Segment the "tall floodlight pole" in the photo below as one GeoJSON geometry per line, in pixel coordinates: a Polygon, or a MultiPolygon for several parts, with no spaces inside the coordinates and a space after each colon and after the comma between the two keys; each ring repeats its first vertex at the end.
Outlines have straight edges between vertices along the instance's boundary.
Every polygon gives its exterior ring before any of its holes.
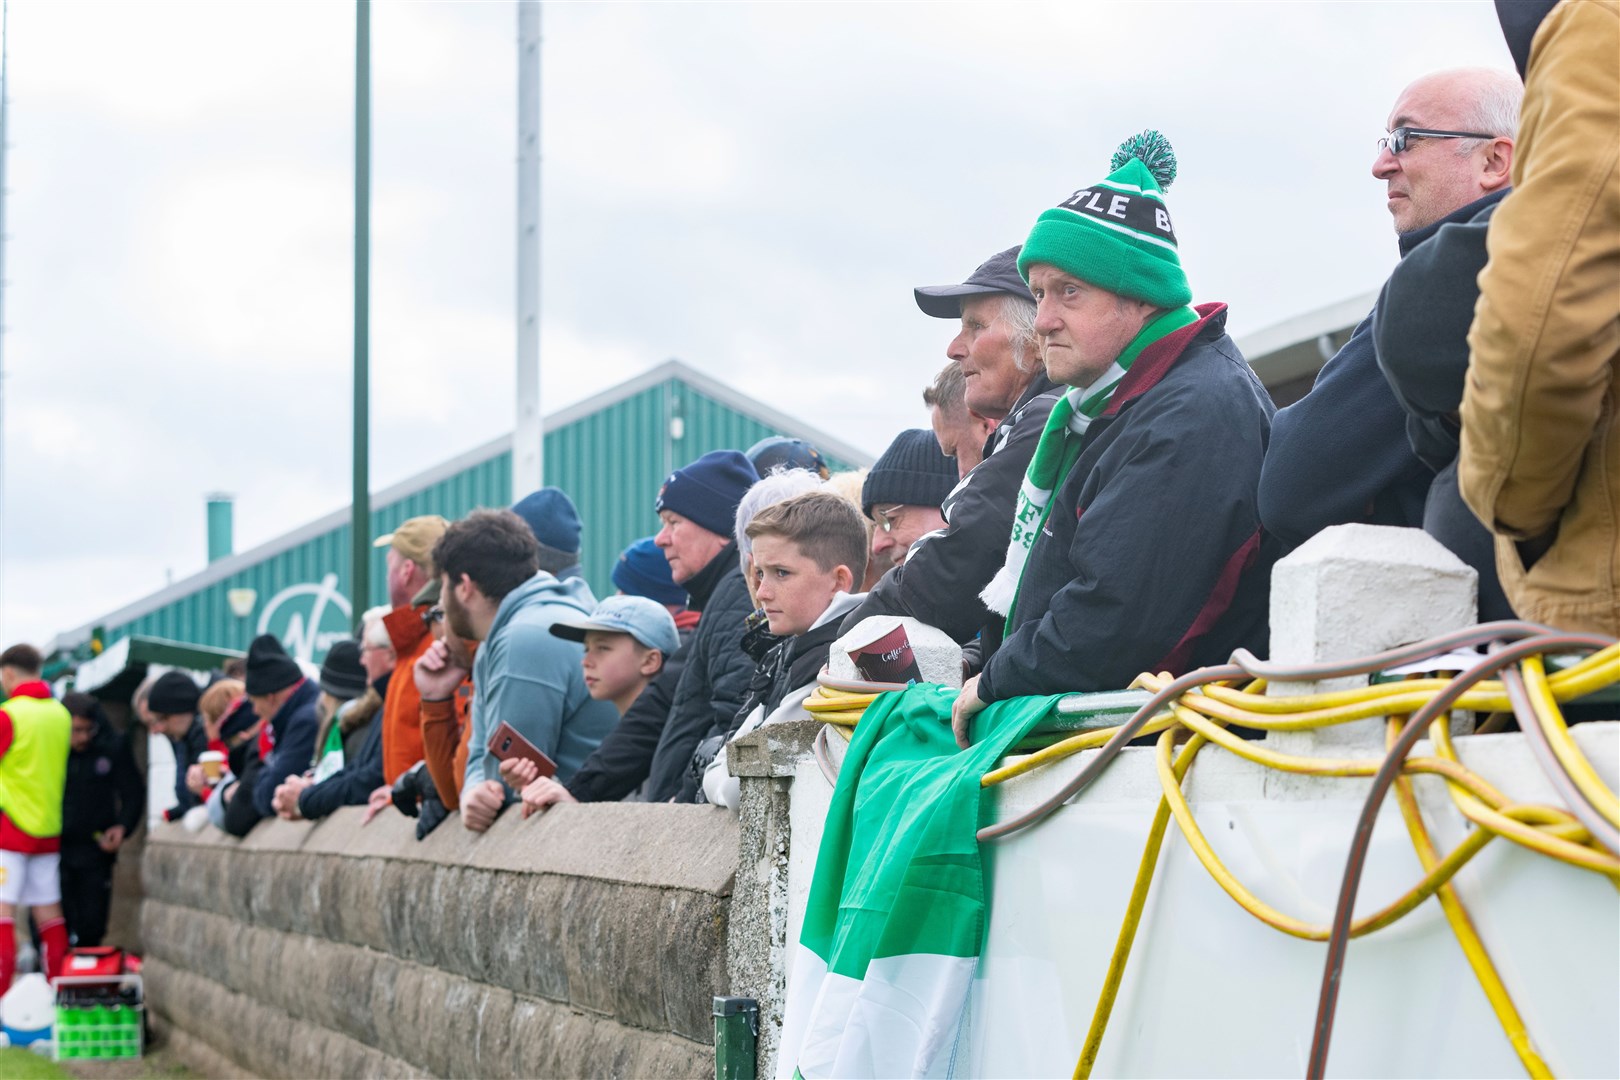
{"type": "Polygon", "coordinates": [[[352,615],[356,620],[369,607],[369,575],[371,551],[369,491],[369,235],[370,172],[370,51],[369,32],[370,0],[357,0],[355,127],[353,373],[353,465],[350,590],[352,615]]]}
{"type": "Polygon", "coordinates": [[[518,0],[518,146],[516,326],[516,414],[512,451],[513,501],[539,488],[543,482],[543,433],[540,409],[539,334],[540,280],[540,32],[541,4],[535,0],[518,0]]]}
{"type": "MultiPolygon", "coordinates": [[[[9,7],[4,0],[0,0],[0,522],[4,522],[3,505],[4,475],[4,440],[5,436],[4,411],[5,369],[3,361],[5,280],[7,151],[9,135],[9,7]]],[[[3,548],[0,548],[0,583],[3,583],[3,548]]]]}

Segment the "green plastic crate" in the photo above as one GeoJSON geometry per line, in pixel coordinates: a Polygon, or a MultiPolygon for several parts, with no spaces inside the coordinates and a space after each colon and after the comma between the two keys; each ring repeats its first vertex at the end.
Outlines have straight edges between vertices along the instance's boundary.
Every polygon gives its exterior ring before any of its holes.
{"type": "Polygon", "coordinates": [[[124,1005],[67,1006],[58,1005],[54,1030],[56,1060],[103,1060],[139,1058],[142,1053],[143,1029],[141,1007],[124,1005]]]}

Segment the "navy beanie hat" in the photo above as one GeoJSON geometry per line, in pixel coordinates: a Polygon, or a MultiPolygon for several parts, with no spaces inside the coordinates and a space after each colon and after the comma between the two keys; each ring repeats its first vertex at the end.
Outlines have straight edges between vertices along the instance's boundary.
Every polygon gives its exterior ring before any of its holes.
{"type": "Polygon", "coordinates": [[[686,605],[688,598],[684,589],[673,581],[667,560],[652,538],[648,537],[636,541],[621,553],[611,573],[611,579],[614,586],[627,595],[644,597],[665,605],[686,605]]]}
{"type": "Polygon", "coordinates": [[[722,537],[732,538],[737,507],[743,496],[759,477],[753,465],[745,455],[735,450],[716,450],[702,456],[690,464],[672,473],[661,488],[655,501],[655,512],[669,510],[722,537]]]}
{"type": "Polygon", "coordinates": [[[546,486],[526,496],[513,506],[512,510],[529,525],[538,542],[546,547],[569,554],[576,554],[580,552],[581,522],[575,505],[569,496],[559,488],[546,486]]]}
{"type": "Polygon", "coordinates": [[[304,677],[302,669],[285,651],[277,638],[269,634],[262,634],[254,639],[250,645],[246,660],[246,692],[251,696],[262,696],[274,693],[298,682],[304,677]]]}
{"type": "Polygon", "coordinates": [[[147,707],[153,713],[159,715],[175,715],[192,714],[196,712],[201,692],[197,685],[190,677],[179,671],[167,671],[153,683],[148,692],[147,707]]]}
{"type": "Polygon", "coordinates": [[[869,519],[876,504],[918,505],[938,508],[960,480],[955,459],[945,456],[932,431],[912,429],[900,433],[870,469],[862,489],[862,511],[869,519]]]}

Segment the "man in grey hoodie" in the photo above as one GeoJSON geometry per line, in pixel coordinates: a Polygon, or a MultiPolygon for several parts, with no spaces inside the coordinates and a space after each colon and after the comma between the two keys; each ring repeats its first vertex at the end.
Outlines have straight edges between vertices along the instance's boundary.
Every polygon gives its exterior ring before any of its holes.
{"type": "MultiPolygon", "coordinates": [[[[461,806],[464,826],[477,832],[487,829],[512,795],[499,778],[498,760],[486,750],[489,740],[502,721],[510,725],[558,764],[557,779],[567,780],[619,719],[613,703],[591,700],[583,681],[580,645],[551,635],[550,628],[559,617],[586,617],[597,603],[588,586],[580,577],[562,581],[540,566],[540,548],[528,524],[509,510],[479,510],[450,526],[433,550],[433,562],[441,574],[441,600],[451,630],[461,638],[480,642],[472,673],[476,690],[470,716],[471,730],[461,806]]],[[[451,695],[467,673],[443,664],[422,694],[429,700],[441,680],[451,695]]]]}

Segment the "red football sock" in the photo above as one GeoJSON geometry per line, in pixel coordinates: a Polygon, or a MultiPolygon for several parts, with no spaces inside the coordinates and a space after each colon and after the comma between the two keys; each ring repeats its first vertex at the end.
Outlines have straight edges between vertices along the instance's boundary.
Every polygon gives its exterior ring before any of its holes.
{"type": "Polygon", "coordinates": [[[14,920],[10,918],[0,918],[0,995],[9,989],[15,972],[16,962],[16,941],[14,920]]]}
{"type": "Polygon", "coordinates": [[[64,919],[59,917],[40,924],[38,928],[41,941],[42,962],[41,967],[47,979],[57,978],[62,972],[69,945],[64,919]]]}

